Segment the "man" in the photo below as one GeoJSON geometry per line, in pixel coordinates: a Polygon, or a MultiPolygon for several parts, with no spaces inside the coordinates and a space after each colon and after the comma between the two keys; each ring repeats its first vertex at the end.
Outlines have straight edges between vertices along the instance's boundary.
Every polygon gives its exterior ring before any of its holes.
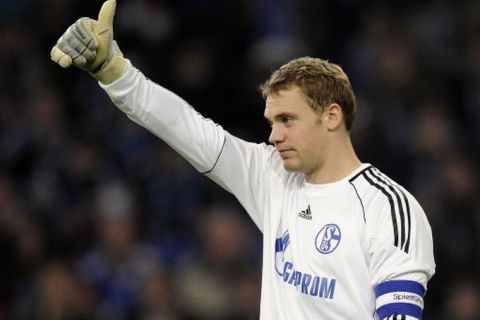
{"type": "Polygon", "coordinates": [[[411,194],[371,165],[361,163],[354,152],[349,133],[356,111],[355,98],[348,78],[340,67],[326,61],[307,57],[293,60],[274,72],[262,88],[266,101],[265,116],[271,125],[270,145],[249,143],[233,136],[211,121],[204,118],[179,97],[149,80],[124,58],[113,40],[113,19],[116,0],[109,0],[104,3],[97,21],[83,18],[74,23],[58,41],[51,53],[52,59],[63,67],[74,65],[91,73],[117,106],[133,120],[157,135],[183,156],[200,172],[206,175],[237,197],[263,234],[264,250],[262,280],[261,319],[421,319],[426,286],[435,269],[431,231],[423,210],[411,194]]]}

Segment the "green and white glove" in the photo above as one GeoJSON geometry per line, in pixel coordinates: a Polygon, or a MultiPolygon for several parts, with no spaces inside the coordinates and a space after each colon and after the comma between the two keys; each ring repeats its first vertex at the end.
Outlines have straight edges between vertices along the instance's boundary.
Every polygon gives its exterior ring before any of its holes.
{"type": "Polygon", "coordinates": [[[116,5],[116,0],[108,0],[104,2],[98,16],[98,20],[94,20],[90,18],[81,18],[71,25],[59,39],[51,51],[51,59],[65,69],[73,65],[88,72],[99,81],[105,84],[109,84],[120,78],[126,71],[127,63],[113,38],[113,23],[116,5]]]}

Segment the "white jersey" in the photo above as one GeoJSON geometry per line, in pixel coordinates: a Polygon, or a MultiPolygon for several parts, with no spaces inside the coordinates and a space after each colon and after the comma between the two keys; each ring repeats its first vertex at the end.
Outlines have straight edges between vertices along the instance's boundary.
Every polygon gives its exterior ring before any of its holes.
{"type": "Polygon", "coordinates": [[[371,165],[365,164],[340,181],[321,185],[307,184],[302,173],[288,172],[283,168],[282,160],[273,146],[246,142],[229,134],[218,125],[195,112],[185,101],[169,91],[145,78],[138,70],[130,66],[122,78],[109,85],[102,85],[116,105],[134,121],[145,127],[174,148],[196,168],[236,196],[263,234],[263,270],[262,275],[261,320],[338,319],[396,319],[395,314],[407,315],[401,319],[421,319],[425,290],[435,268],[430,227],[422,209],[412,195],[371,165]]]}

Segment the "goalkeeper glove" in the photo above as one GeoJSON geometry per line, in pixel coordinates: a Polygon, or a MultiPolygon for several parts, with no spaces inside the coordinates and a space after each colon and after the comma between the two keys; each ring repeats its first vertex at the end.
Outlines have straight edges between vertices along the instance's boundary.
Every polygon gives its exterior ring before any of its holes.
{"type": "Polygon", "coordinates": [[[109,84],[120,78],[126,70],[127,63],[113,38],[113,22],[116,5],[116,0],[108,0],[104,2],[98,16],[98,20],[94,20],[89,18],[81,18],[71,25],[59,39],[51,51],[51,59],[62,67],[67,68],[72,64],[77,67],[88,72],[99,81],[105,84],[109,84]]]}

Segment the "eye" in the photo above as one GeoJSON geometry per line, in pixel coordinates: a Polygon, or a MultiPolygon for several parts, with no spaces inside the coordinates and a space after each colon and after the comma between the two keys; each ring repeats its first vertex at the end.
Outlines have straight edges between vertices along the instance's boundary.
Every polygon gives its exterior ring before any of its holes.
{"type": "Polygon", "coordinates": [[[281,118],[282,123],[287,124],[291,124],[291,123],[293,120],[293,118],[288,116],[285,116],[281,118]]]}

